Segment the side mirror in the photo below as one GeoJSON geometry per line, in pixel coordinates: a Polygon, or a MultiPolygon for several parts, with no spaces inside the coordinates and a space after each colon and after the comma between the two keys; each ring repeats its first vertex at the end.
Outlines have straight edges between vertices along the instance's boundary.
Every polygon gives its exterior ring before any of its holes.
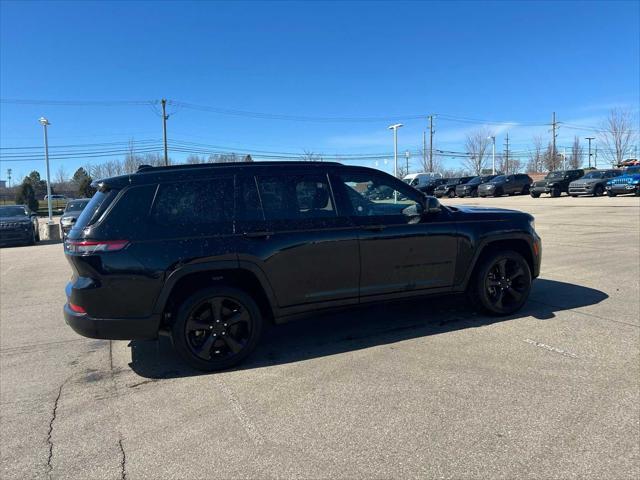
{"type": "Polygon", "coordinates": [[[438,213],[441,211],[441,207],[440,203],[437,198],[431,196],[427,196],[426,198],[425,213],[429,214],[433,214],[438,213]]]}

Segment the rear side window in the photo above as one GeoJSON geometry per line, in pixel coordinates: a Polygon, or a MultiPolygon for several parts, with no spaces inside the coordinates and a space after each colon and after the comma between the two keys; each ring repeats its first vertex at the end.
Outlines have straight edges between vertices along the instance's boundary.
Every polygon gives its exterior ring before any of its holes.
{"type": "Polygon", "coordinates": [[[156,184],[127,187],[116,200],[114,205],[106,214],[106,218],[99,226],[101,235],[111,238],[132,239],[144,237],[147,233],[145,228],[148,224],[148,216],[152,201],[157,188],[156,184]]]}
{"type": "Polygon", "coordinates": [[[224,231],[232,229],[233,206],[233,180],[230,176],[226,178],[216,178],[199,181],[168,183],[159,185],[151,215],[152,221],[157,225],[181,229],[185,229],[184,233],[193,230],[206,233],[206,228],[200,228],[208,225],[223,227],[224,231]]]}
{"type": "Polygon", "coordinates": [[[74,225],[74,229],[82,229],[95,223],[102,215],[120,191],[113,189],[106,192],[100,191],[96,192],[82,212],[74,225]]]}
{"type": "Polygon", "coordinates": [[[285,175],[274,177],[262,176],[257,178],[259,192],[266,220],[287,220],[336,217],[336,212],[326,175],[311,174],[313,175],[285,175]]]}

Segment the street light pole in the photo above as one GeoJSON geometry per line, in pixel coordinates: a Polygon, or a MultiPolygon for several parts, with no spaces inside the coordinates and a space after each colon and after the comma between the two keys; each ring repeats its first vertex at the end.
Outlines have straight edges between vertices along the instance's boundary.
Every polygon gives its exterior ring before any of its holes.
{"type": "Polygon", "coordinates": [[[50,182],[50,172],[48,152],[48,144],[47,127],[51,123],[44,117],[39,118],[39,123],[43,126],[44,134],[44,138],[45,160],[46,164],[47,184],[48,213],[49,225],[53,224],[52,215],[52,196],[50,182]]]}
{"type": "MultiPolygon", "coordinates": [[[[393,124],[387,128],[393,130],[394,138],[394,175],[397,179],[398,174],[398,170],[397,139],[397,132],[398,128],[402,127],[402,124],[393,124]]],[[[394,202],[397,202],[397,192],[394,192],[394,202]]]]}
{"type": "Polygon", "coordinates": [[[592,157],[591,150],[591,141],[595,139],[595,137],[585,137],[588,141],[588,149],[589,153],[588,154],[588,160],[589,168],[591,168],[591,155],[592,157]]]}
{"type": "Polygon", "coordinates": [[[495,175],[495,143],[496,137],[494,136],[492,136],[488,138],[491,138],[492,140],[492,174],[495,175]]]}
{"type": "Polygon", "coordinates": [[[410,153],[407,149],[405,152],[406,164],[406,173],[404,174],[409,174],[409,163],[410,153]]]}

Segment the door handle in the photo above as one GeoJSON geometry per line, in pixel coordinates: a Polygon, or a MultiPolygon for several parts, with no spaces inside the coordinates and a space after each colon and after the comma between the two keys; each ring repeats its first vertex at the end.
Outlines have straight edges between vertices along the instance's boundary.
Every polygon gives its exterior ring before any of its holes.
{"type": "Polygon", "coordinates": [[[365,225],[367,226],[362,226],[362,229],[375,232],[383,231],[386,227],[385,225],[365,225]]]}
{"type": "Polygon", "coordinates": [[[273,235],[274,233],[275,232],[267,231],[258,231],[256,232],[245,232],[244,231],[243,236],[247,238],[267,238],[273,235]]]}

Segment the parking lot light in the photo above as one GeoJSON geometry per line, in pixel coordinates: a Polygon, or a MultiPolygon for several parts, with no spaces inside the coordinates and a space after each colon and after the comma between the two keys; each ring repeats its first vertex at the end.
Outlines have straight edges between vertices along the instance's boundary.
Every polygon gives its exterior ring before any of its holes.
{"type": "Polygon", "coordinates": [[[48,224],[51,225],[53,224],[52,215],[52,198],[50,176],[50,172],[48,152],[48,146],[47,127],[51,123],[44,117],[40,117],[39,122],[43,127],[44,131],[44,138],[45,160],[46,164],[47,184],[47,191],[48,213],[48,224]]]}
{"type": "MultiPolygon", "coordinates": [[[[402,127],[404,125],[399,123],[388,126],[390,127],[387,128],[393,130],[394,140],[394,175],[397,179],[398,175],[398,163],[397,140],[397,132],[398,128],[402,127]]],[[[394,203],[398,202],[397,201],[397,191],[394,191],[394,203]]]]}

